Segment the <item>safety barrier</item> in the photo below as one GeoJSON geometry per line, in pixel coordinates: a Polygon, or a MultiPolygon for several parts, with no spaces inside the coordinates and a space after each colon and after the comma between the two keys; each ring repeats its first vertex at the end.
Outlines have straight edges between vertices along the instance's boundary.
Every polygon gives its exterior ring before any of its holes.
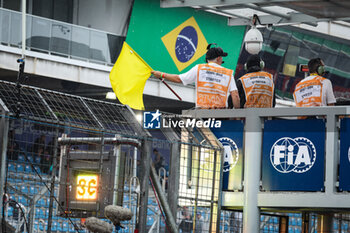
{"type": "Polygon", "coordinates": [[[215,118],[223,121],[223,129],[216,129],[214,132],[225,147],[225,159],[224,163],[222,207],[234,207],[243,209],[243,232],[259,232],[260,213],[262,210],[279,211],[293,210],[324,211],[331,210],[335,211],[350,209],[350,204],[348,200],[349,181],[348,176],[350,162],[349,155],[349,142],[348,138],[349,128],[349,120],[346,116],[350,115],[350,107],[337,107],[297,108],[218,110],[197,110],[185,111],[184,114],[199,118],[215,118]],[[308,116],[308,119],[297,119],[297,116],[308,116]],[[239,179],[231,177],[238,173],[239,179]],[[230,181],[225,185],[225,179],[230,181]]]}

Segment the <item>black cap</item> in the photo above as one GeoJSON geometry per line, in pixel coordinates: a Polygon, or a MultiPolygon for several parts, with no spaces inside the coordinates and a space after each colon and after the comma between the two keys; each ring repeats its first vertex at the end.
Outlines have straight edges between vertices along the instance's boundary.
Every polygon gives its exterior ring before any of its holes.
{"type": "Polygon", "coordinates": [[[247,68],[250,69],[248,68],[256,66],[260,67],[260,63],[261,59],[259,55],[251,55],[248,59],[246,63],[247,68]]]}
{"type": "Polygon", "coordinates": [[[222,48],[218,47],[209,48],[212,46],[210,45],[217,45],[214,43],[212,43],[207,46],[207,50],[208,50],[206,54],[206,61],[215,59],[216,58],[221,56],[222,57],[226,57],[228,54],[225,52],[224,52],[222,48]]]}

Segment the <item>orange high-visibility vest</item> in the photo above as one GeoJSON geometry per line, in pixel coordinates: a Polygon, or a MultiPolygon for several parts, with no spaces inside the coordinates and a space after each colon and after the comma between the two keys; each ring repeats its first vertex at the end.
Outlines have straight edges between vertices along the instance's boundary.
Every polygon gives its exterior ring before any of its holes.
{"type": "Polygon", "coordinates": [[[325,78],[324,78],[320,76],[315,76],[315,77],[309,80],[303,80],[298,83],[295,88],[295,90],[293,94],[294,99],[297,107],[304,107],[321,106],[323,105],[322,100],[322,91],[323,87],[322,82],[325,78]]]}
{"type": "Polygon", "coordinates": [[[233,70],[227,69],[222,67],[218,67],[207,64],[199,64],[198,67],[197,79],[196,96],[197,94],[196,106],[200,108],[225,108],[227,105],[227,100],[229,89],[230,84],[232,79],[233,70]]]}
{"type": "Polygon", "coordinates": [[[265,72],[252,72],[254,73],[249,73],[245,75],[240,78],[245,94],[246,100],[244,108],[269,108],[273,107],[274,87],[273,79],[272,74],[265,72]]]}

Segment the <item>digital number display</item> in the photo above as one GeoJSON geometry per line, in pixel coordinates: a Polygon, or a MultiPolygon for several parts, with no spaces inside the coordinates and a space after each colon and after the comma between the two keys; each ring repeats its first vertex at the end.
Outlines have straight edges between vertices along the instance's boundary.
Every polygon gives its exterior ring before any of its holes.
{"type": "Polygon", "coordinates": [[[97,195],[98,189],[97,191],[98,183],[98,176],[96,175],[79,175],[78,174],[77,179],[76,200],[95,200],[97,199],[97,195]]]}

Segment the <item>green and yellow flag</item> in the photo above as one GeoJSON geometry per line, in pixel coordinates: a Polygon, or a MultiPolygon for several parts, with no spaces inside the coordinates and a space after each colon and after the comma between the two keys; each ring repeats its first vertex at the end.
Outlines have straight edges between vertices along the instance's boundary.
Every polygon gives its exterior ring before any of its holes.
{"type": "Polygon", "coordinates": [[[147,80],[150,77],[152,69],[125,41],[124,43],[121,52],[117,60],[110,73],[110,80],[113,90],[117,97],[119,101],[123,104],[128,105],[133,109],[144,110],[143,95],[144,88],[147,80]]]}
{"type": "Polygon", "coordinates": [[[227,26],[227,17],[191,8],[184,7],[174,8],[160,8],[160,0],[134,0],[133,8],[126,39],[127,43],[138,52],[141,57],[146,60],[149,65],[156,70],[162,71],[173,74],[185,73],[197,64],[205,63],[206,46],[210,43],[215,43],[229,54],[224,59],[224,67],[235,70],[242,46],[246,26],[227,26]]]}
{"type": "MultiPolygon", "coordinates": [[[[187,20],[162,37],[161,39],[178,70],[181,71],[190,65],[205,54],[206,54],[208,44],[196,21],[193,16],[187,20]]],[[[200,62],[204,62],[204,58],[203,60],[200,62]]]]}

